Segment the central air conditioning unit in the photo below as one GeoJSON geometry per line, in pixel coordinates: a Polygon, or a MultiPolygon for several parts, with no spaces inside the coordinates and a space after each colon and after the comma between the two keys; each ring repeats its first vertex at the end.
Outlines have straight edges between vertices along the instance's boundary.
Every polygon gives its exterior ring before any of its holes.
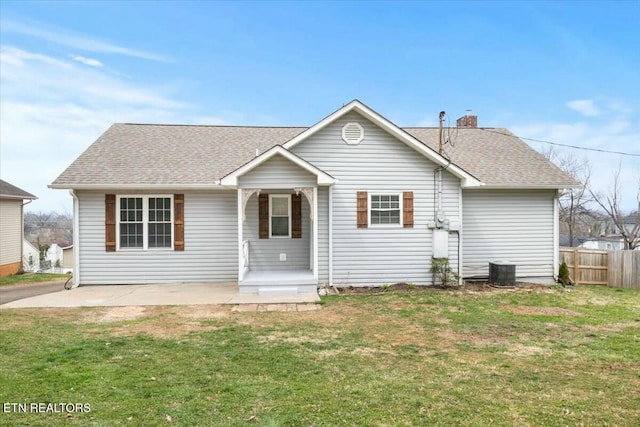
{"type": "Polygon", "coordinates": [[[516,281],[516,265],[507,261],[495,261],[489,263],[489,282],[494,284],[501,285],[515,285],[516,281]]]}

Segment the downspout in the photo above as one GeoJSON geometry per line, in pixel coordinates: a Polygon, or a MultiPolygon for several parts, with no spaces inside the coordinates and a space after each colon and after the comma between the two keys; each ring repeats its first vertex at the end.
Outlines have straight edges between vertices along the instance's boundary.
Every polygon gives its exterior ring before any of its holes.
{"type": "Polygon", "coordinates": [[[463,276],[462,278],[463,270],[463,255],[462,246],[463,216],[463,206],[462,187],[459,187],[459,219],[457,235],[458,237],[458,265],[459,285],[462,286],[463,282],[463,276]]]}
{"type": "Polygon", "coordinates": [[[80,247],[79,210],[79,200],[74,189],[69,191],[73,199],[73,253],[74,257],[73,266],[73,273],[74,279],[72,288],[75,288],[79,286],[81,282],[80,265],[80,247]]]}

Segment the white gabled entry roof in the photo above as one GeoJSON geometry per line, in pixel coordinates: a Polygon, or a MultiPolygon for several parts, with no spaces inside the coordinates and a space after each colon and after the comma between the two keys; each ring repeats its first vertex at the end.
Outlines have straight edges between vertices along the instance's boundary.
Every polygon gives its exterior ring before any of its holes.
{"type": "Polygon", "coordinates": [[[461,187],[477,187],[483,185],[480,181],[472,175],[459,167],[453,164],[448,160],[385,118],[356,99],[352,101],[287,142],[282,146],[288,150],[333,122],[348,113],[354,111],[360,114],[401,141],[414,149],[438,165],[444,167],[455,176],[461,179],[461,187]]]}
{"type": "Polygon", "coordinates": [[[335,183],[335,179],[325,172],[279,145],[277,145],[266,151],[249,162],[222,178],[220,182],[221,186],[233,187],[237,187],[238,183],[238,178],[277,155],[281,155],[288,160],[317,177],[317,184],[321,186],[331,185],[335,183]]]}

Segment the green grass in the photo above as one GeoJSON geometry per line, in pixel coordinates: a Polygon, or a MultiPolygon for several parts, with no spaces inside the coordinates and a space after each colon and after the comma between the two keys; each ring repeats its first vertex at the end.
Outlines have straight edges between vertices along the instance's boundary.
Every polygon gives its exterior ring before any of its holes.
{"type": "Polygon", "coordinates": [[[20,284],[38,283],[43,282],[54,281],[58,280],[60,281],[65,280],[71,276],[67,274],[59,274],[37,273],[26,273],[24,274],[18,274],[2,277],[0,277],[0,286],[20,284]]]}
{"type": "Polygon", "coordinates": [[[24,426],[65,425],[116,426],[136,425],[237,426],[250,424],[261,426],[381,426],[468,425],[529,426],[599,425],[638,426],[640,416],[640,292],[599,287],[578,287],[568,292],[561,289],[485,292],[414,291],[324,297],[322,310],[309,312],[233,312],[225,306],[0,310],[0,402],[65,402],[91,404],[89,413],[0,413],[0,425],[24,426]]]}

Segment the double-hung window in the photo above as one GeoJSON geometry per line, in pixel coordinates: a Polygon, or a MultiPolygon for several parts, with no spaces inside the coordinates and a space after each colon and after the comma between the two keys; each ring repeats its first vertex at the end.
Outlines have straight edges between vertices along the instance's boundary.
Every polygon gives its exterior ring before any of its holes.
{"type": "Polygon", "coordinates": [[[291,196],[286,194],[282,195],[274,194],[270,194],[270,237],[291,237],[291,196]]]}
{"type": "Polygon", "coordinates": [[[372,225],[402,225],[401,220],[402,216],[400,198],[400,194],[371,194],[370,197],[370,212],[369,210],[370,219],[369,223],[372,225]]]}
{"type": "Polygon", "coordinates": [[[156,248],[172,248],[173,236],[173,196],[118,196],[118,248],[122,249],[131,248],[145,249],[156,248]]]}

